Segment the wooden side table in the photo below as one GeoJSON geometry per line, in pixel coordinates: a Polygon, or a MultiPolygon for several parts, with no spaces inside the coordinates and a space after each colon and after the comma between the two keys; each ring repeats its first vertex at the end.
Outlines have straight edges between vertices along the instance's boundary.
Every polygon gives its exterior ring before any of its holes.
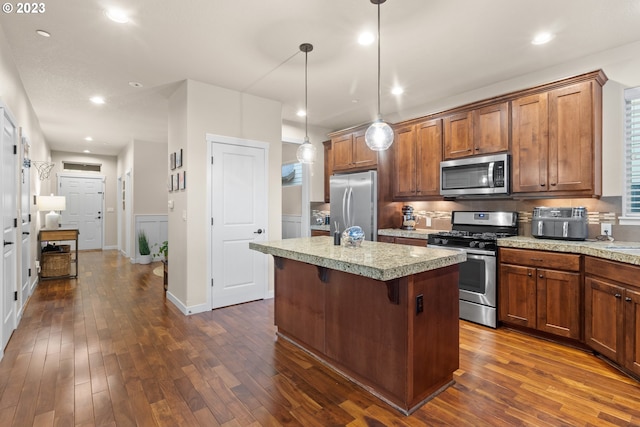
{"type": "Polygon", "coordinates": [[[69,274],[57,276],[43,277],[42,274],[42,267],[38,277],[43,280],[48,279],[73,278],[77,278],[78,272],[78,241],[79,229],[43,229],[39,231],[38,240],[38,249],[39,259],[42,263],[42,242],[75,241],[75,250],[70,252],[70,269],[69,274]],[[75,266],[72,271],[71,266],[75,266]]]}

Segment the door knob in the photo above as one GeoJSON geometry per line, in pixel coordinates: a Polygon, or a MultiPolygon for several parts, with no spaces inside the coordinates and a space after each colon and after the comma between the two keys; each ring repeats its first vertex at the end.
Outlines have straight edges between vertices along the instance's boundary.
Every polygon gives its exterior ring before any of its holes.
{"type": "Polygon", "coordinates": [[[259,229],[256,231],[254,231],[254,234],[261,234],[263,233],[263,229],[259,229]]]}
{"type": "Polygon", "coordinates": [[[5,246],[13,244],[14,242],[7,241],[3,241],[4,245],[5,246]]]}
{"type": "Polygon", "coordinates": [[[25,235],[29,235],[30,233],[31,232],[27,232],[23,231],[22,234],[25,235]]]}

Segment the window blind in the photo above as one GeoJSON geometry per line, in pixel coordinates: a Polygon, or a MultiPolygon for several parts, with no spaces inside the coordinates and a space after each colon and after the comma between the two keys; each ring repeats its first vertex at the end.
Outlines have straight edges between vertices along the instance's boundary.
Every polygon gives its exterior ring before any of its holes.
{"type": "Polygon", "coordinates": [[[625,114],[625,187],[623,195],[623,216],[631,218],[640,218],[640,87],[625,89],[625,103],[626,107],[625,114]]]}

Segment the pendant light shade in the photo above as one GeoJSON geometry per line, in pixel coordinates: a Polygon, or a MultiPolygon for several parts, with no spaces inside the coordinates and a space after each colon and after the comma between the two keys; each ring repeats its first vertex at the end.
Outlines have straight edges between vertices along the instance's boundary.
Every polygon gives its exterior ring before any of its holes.
{"type": "Polygon", "coordinates": [[[377,100],[378,114],[377,119],[367,130],[365,134],[365,142],[370,149],[376,151],[382,151],[388,149],[392,144],[394,140],[394,133],[392,128],[382,120],[380,109],[380,27],[380,4],[384,3],[387,0],[370,0],[370,2],[377,5],[378,9],[378,61],[377,100]]]}
{"type": "Polygon", "coordinates": [[[307,84],[307,69],[308,67],[307,62],[308,52],[313,51],[313,45],[309,43],[304,43],[299,46],[301,51],[305,53],[305,137],[303,143],[297,148],[296,156],[299,162],[306,164],[311,164],[315,161],[316,155],[316,148],[310,143],[308,135],[307,92],[308,85],[307,84]]]}

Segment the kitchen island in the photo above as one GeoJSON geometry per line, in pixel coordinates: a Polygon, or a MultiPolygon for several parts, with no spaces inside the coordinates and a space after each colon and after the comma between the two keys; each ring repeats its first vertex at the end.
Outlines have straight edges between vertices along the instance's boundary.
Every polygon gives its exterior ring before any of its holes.
{"type": "Polygon", "coordinates": [[[320,236],[250,244],[250,248],[274,256],[275,266],[275,322],[279,335],[307,351],[326,364],[405,414],[411,413],[435,395],[453,383],[453,373],[459,365],[459,341],[458,264],[466,260],[466,254],[457,251],[365,241],[360,248],[333,246],[333,238],[320,236]]]}

